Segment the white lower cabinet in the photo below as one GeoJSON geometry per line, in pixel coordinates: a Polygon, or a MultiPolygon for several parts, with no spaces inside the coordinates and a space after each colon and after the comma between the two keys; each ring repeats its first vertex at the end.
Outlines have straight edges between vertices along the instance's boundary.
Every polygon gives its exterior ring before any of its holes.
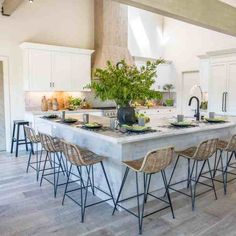
{"type": "Polygon", "coordinates": [[[91,82],[91,56],[93,52],[92,50],[88,50],[75,48],[62,47],[56,46],[39,44],[29,43],[24,43],[20,46],[23,48],[23,73],[25,84],[25,90],[28,91],[83,91],[85,86],[91,82]]]}

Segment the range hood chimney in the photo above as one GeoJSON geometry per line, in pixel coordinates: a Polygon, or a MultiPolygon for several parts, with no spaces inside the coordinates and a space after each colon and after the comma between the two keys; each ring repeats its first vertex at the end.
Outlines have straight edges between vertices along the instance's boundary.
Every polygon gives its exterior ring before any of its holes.
{"type": "Polygon", "coordinates": [[[95,0],[95,53],[93,59],[93,68],[105,68],[107,60],[111,60],[114,64],[123,59],[125,59],[128,64],[134,64],[133,59],[128,49],[128,7],[119,3],[115,2],[111,0],[95,0]]]}

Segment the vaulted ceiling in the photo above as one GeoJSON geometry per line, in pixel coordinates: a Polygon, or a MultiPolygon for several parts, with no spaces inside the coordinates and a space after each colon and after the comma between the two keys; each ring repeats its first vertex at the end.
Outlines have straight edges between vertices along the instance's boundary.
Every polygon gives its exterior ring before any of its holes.
{"type": "Polygon", "coordinates": [[[196,25],[230,35],[236,36],[236,8],[231,5],[236,5],[236,1],[230,0],[225,0],[221,1],[215,0],[155,0],[112,0],[122,3],[126,4],[146,10],[165,16],[190,23],[196,25]]]}

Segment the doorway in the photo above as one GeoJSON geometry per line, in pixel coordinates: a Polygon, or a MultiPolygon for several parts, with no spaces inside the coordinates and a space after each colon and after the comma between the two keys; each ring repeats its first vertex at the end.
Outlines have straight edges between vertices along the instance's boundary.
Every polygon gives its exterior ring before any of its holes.
{"type": "Polygon", "coordinates": [[[4,62],[0,61],[0,151],[5,151],[6,149],[6,137],[5,120],[5,111],[4,106],[5,108],[4,101],[4,80],[3,63],[4,62]]]}
{"type": "Polygon", "coordinates": [[[192,116],[194,113],[195,108],[196,110],[196,105],[194,104],[191,105],[193,106],[188,106],[189,101],[190,97],[194,96],[198,97],[201,102],[201,91],[199,86],[200,82],[199,71],[186,71],[182,73],[182,91],[181,108],[182,114],[186,115],[187,116],[192,116]]]}

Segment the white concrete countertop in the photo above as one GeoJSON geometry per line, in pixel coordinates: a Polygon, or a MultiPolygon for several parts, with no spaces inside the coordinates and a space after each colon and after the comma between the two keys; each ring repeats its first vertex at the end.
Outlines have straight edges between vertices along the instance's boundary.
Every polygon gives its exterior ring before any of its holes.
{"type": "MultiPolygon", "coordinates": [[[[62,124],[59,120],[50,120],[39,118],[45,122],[55,126],[59,126],[65,129],[72,129],[82,134],[84,134],[114,143],[121,144],[138,142],[148,140],[169,137],[200,132],[214,130],[218,130],[232,127],[233,129],[236,125],[234,122],[228,122],[215,124],[211,124],[206,122],[202,122],[196,123],[196,127],[183,128],[179,128],[171,127],[168,120],[163,120],[155,118],[155,116],[151,116],[151,122],[146,125],[150,127],[157,132],[153,132],[140,134],[132,133],[127,134],[120,132],[117,130],[114,131],[109,129],[105,130],[101,129],[102,130],[88,130],[81,127],[82,126],[77,124],[73,125],[62,124]]],[[[109,125],[106,119],[94,116],[90,116],[90,121],[96,121],[103,124],[104,127],[109,125]]],[[[77,116],[73,115],[72,117],[76,118],[80,121],[82,121],[81,116],[77,116]]]]}

